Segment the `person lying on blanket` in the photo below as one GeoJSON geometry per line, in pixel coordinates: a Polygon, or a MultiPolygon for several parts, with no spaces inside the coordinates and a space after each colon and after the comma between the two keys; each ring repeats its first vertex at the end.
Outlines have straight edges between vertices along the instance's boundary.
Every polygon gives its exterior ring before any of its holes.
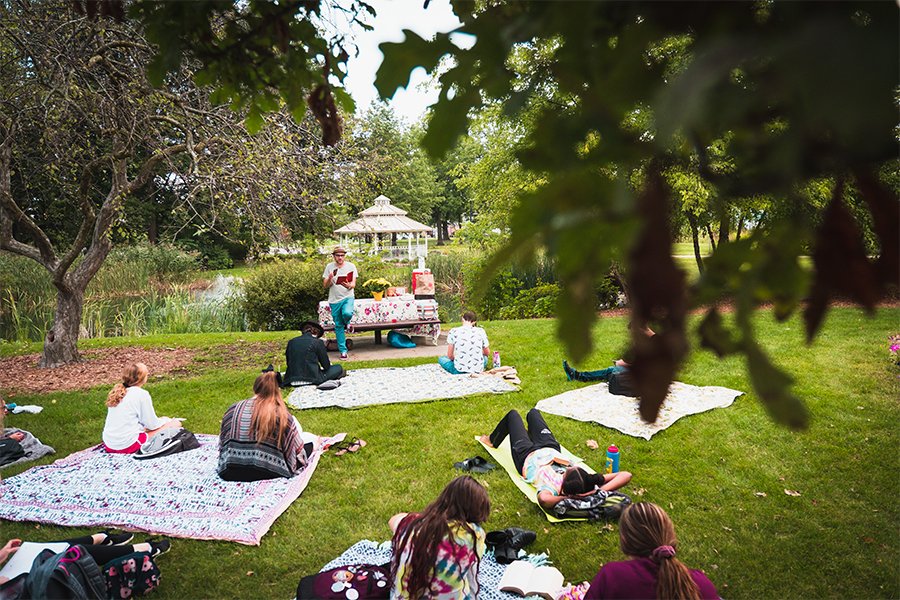
{"type": "Polygon", "coordinates": [[[345,375],[344,368],[339,364],[330,362],[325,345],[321,340],[324,330],[320,324],[310,321],[305,321],[300,326],[301,335],[290,340],[287,345],[285,353],[287,365],[283,386],[296,386],[306,384],[312,384],[319,385],[325,381],[339,379],[345,375]]]}
{"type": "Polygon", "coordinates": [[[135,363],[124,369],[122,383],[117,383],[109,393],[106,401],[107,416],[102,436],[102,441],[107,452],[114,453],[132,454],[138,451],[143,443],[160,431],[172,427],[181,428],[181,420],[167,417],[157,417],[150,394],[142,386],[146,384],[149,372],[147,366],[142,363],[135,363]]]}
{"type": "MultiPolygon", "coordinates": [[[[100,567],[109,562],[136,552],[147,552],[152,559],[169,551],[171,546],[168,540],[153,541],[135,544],[129,544],[135,536],[131,533],[113,534],[107,531],[98,533],[49,543],[65,543],[70,546],[81,545],[100,567]]],[[[0,550],[0,566],[2,566],[11,555],[17,551],[22,544],[22,539],[10,539],[0,550]]],[[[0,577],[0,584],[6,583],[7,577],[0,577]]]]}
{"type": "Polygon", "coordinates": [[[290,478],[302,471],[313,451],[316,436],[304,433],[295,417],[290,414],[284,402],[275,371],[266,371],[256,378],[253,388],[255,394],[252,398],[235,403],[226,412],[223,418],[220,431],[218,474],[222,479],[232,481],[253,481],[283,477],[290,478]]]}
{"type": "Polygon", "coordinates": [[[611,491],[621,488],[631,480],[631,473],[624,471],[608,474],[592,474],[578,467],[571,466],[569,461],[561,452],[561,447],[548,427],[540,411],[534,408],[527,413],[527,430],[518,412],[511,409],[498,424],[490,435],[480,437],[481,441],[487,445],[496,448],[509,436],[511,453],[516,468],[525,480],[537,489],[537,500],[542,508],[549,510],[563,499],[588,495],[595,492],[598,486],[601,490],[611,491]]]}
{"type": "Polygon", "coordinates": [[[7,438],[7,437],[21,443],[25,439],[25,434],[22,432],[14,432],[6,433],[3,424],[4,417],[8,411],[5,401],[1,395],[0,398],[0,439],[7,438]]]}
{"type": "MultiPolygon", "coordinates": [[[[625,357],[615,360],[612,366],[607,368],[591,371],[579,371],[570,366],[567,361],[563,360],[563,366],[566,376],[569,381],[591,382],[605,382],[609,381],[610,376],[616,373],[626,371],[630,366],[631,358],[630,351],[625,353],[625,357]]],[[[644,334],[649,338],[656,334],[651,328],[644,326],[642,330],[644,334]]],[[[629,330],[634,327],[633,322],[629,322],[629,330]]]]}

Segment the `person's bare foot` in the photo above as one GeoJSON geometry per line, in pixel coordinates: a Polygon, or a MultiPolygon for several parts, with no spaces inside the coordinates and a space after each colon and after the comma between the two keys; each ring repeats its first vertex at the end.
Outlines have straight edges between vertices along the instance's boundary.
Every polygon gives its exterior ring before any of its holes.
{"type": "Polygon", "coordinates": [[[479,441],[483,443],[484,445],[488,447],[493,448],[493,446],[490,441],[490,437],[487,435],[483,435],[479,437],[479,441]]]}
{"type": "Polygon", "coordinates": [[[9,435],[10,438],[18,442],[22,442],[23,441],[25,437],[24,433],[20,432],[16,432],[9,435]]]}

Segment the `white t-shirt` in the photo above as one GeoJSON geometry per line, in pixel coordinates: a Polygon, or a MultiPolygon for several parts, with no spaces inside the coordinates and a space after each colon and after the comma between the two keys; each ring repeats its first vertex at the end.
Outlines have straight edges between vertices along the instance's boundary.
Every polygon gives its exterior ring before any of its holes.
{"type": "Polygon", "coordinates": [[[485,331],[481,327],[464,325],[451,330],[447,338],[447,343],[454,346],[454,366],[457,371],[468,373],[481,373],[484,369],[484,358],[483,349],[490,346],[485,331]]]}
{"type": "Polygon", "coordinates": [[[157,417],[149,392],[140,387],[128,387],[125,395],[118,405],[114,407],[108,407],[107,417],[102,437],[104,444],[111,449],[120,450],[127,448],[136,442],[140,433],[146,430],[151,430],[159,428],[170,420],[157,417]]]}
{"type": "Polygon", "coordinates": [[[354,264],[345,260],[344,264],[339,268],[334,261],[327,264],[323,272],[323,280],[325,279],[337,269],[337,273],[332,280],[332,284],[329,289],[328,300],[329,303],[336,303],[348,297],[354,297],[354,291],[336,283],[338,277],[345,276],[352,272],[354,281],[358,281],[358,272],[354,264]]]}

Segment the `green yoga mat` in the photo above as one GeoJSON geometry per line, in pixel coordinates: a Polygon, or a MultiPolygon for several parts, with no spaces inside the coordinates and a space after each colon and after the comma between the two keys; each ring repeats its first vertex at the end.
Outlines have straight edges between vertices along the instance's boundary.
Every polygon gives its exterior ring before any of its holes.
{"type": "MultiPolygon", "coordinates": [[[[550,522],[575,521],[587,521],[587,518],[573,519],[561,519],[543,509],[537,501],[537,488],[525,481],[517,470],[512,458],[509,437],[504,440],[498,448],[493,448],[486,445],[476,436],[475,438],[493,458],[500,465],[504,468],[509,476],[523,494],[532,502],[539,507],[550,522]]],[[[572,465],[576,465],[590,473],[596,472],[580,458],[569,452],[566,448],[561,446],[561,453],[570,461],[572,465]]]]}

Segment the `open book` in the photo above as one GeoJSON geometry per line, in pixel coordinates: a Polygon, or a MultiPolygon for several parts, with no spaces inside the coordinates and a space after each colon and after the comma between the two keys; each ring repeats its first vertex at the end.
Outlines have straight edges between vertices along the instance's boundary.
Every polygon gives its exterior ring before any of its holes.
{"type": "Polygon", "coordinates": [[[353,279],[354,272],[350,271],[347,275],[342,275],[338,276],[335,282],[338,286],[344,283],[352,283],[353,279]]]}
{"type": "Polygon", "coordinates": [[[65,542],[35,543],[29,542],[23,542],[17,551],[13,553],[0,572],[0,577],[4,577],[12,579],[21,574],[29,572],[34,560],[40,552],[48,548],[56,554],[65,551],[70,545],[65,542]]]}
{"type": "Polygon", "coordinates": [[[564,576],[559,570],[551,566],[536,566],[527,561],[519,560],[509,564],[499,584],[500,591],[511,592],[524,596],[536,595],[549,600],[555,600],[555,595],[564,585],[564,576]]]}

